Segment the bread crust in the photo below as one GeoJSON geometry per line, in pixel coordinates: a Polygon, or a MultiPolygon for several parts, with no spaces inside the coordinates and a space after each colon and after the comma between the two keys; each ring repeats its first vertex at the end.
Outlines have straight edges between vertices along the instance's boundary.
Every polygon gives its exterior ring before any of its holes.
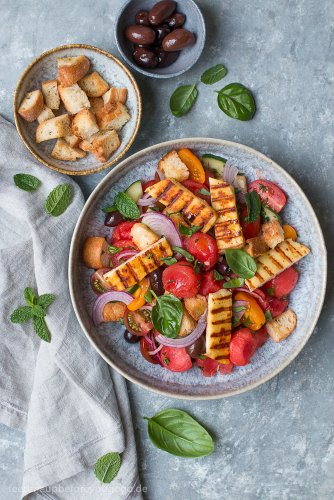
{"type": "Polygon", "coordinates": [[[71,86],[76,83],[85,76],[88,72],[90,67],[90,63],[89,59],[85,56],[81,55],[82,56],[60,58],[57,60],[58,66],[58,72],[57,79],[62,86],[65,87],[71,86]]]}
{"type": "Polygon", "coordinates": [[[27,93],[22,101],[18,110],[19,115],[27,121],[31,122],[37,119],[43,109],[44,103],[43,95],[41,90],[36,90],[27,93]]]}
{"type": "Polygon", "coordinates": [[[86,153],[82,150],[78,148],[73,148],[67,143],[65,139],[59,138],[56,143],[51,154],[52,157],[63,161],[76,161],[77,159],[81,159],[85,157],[86,153]]]}
{"type": "Polygon", "coordinates": [[[79,86],[84,90],[88,97],[100,97],[108,91],[109,87],[108,83],[103,79],[99,73],[95,71],[87,75],[78,82],[79,86]]]}

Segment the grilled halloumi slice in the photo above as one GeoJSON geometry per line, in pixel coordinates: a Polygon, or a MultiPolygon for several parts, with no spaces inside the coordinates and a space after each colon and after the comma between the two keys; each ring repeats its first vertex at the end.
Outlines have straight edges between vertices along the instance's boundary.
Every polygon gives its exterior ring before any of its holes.
{"type": "Polygon", "coordinates": [[[118,291],[122,291],[136,284],[151,272],[153,271],[163,264],[162,258],[173,256],[173,252],[165,237],[163,237],[124,263],[104,274],[103,277],[114,290],[118,291]]]}
{"type": "Polygon", "coordinates": [[[210,178],[209,180],[212,206],[216,211],[218,215],[215,225],[215,235],[219,253],[223,255],[225,249],[236,248],[242,248],[245,243],[239,220],[234,189],[231,185],[221,180],[210,178]]]}
{"type": "Polygon", "coordinates": [[[222,364],[229,364],[229,347],[231,338],[232,320],[232,293],[224,288],[214,293],[210,293],[208,297],[208,311],[206,337],[206,355],[212,359],[222,364]]]}
{"type": "Polygon", "coordinates": [[[287,239],[276,246],[275,248],[268,251],[257,259],[257,270],[254,277],[245,281],[246,284],[250,291],[251,291],[261,286],[300,260],[310,252],[309,248],[291,239],[287,239]]]}
{"type": "Polygon", "coordinates": [[[206,201],[199,198],[181,184],[175,181],[165,179],[147,188],[145,192],[167,207],[169,213],[180,212],[184,219],[192,225],[195,226],[203,226],[201,231],[205,233],[214,225],[217,217],[217,215],[215,211],[206,201]]]}

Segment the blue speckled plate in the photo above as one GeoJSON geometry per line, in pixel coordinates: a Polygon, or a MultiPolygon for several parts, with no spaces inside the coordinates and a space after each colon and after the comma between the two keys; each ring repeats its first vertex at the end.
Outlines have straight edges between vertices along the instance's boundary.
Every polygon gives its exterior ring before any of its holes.
{"type": "Polygon", "coordinates": [[[211,399],[224,397],[252,389],[276,375],[290,363],[303,348],[314,329],[322,307],[325,292],[327,268],[325,244],[319,224],[311,205],[302,191],[293,179],[279,166],[267,157],[248,147],[235,143],[214,139],[192,139],[165,142],[140,151],[122,162],[108,174],[92,193],[86,204],[78,221],[73,235],[70,253],[69,272],[70,291],[74,308],[79,321],[89,340],[105,360],[129,380],[153,391],[180,398],[211,399]],[[204,378],[197,366],[185,373],[174,373],[147,362],[140,354],[138,344],[129,345],[123,338],[124,327],[115,323],[105,324],[97,328],[92,324],[91,311],[95,296],[90,287],[89,280],[92,271],[85,268],[81,262],[81,250],[84,239],[89,235],[108,235],[109,229],[103,225],[104,215],[100,208],[111,204],[116,193],[124,189],[136,179],[151,179],[157,167],[158,160],[170,149],[188,147],[200,155],[204,153],[217,154],[231,159],[250,180],[263,177],[279,184],[288,195],[289,200],[284,212],[284,219],[296,228],[301,242],[311,248],[311,253],[298,264],[300,276],[297,286],[292,294],[290,303],[298,318],[297,328],[290,337],[279,344],[269,341],[257,351],[249,365],[237,368],[229,375],[218,375],[212,378],[204,378]]]}

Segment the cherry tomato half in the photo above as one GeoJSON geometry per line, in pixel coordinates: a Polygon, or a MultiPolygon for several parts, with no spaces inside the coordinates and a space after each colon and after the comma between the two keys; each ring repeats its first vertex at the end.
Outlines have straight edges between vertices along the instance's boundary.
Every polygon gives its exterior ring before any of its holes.
{"type": "Polygon", "coordinates": [[[295,268],[290,267],[265,284],[262,289],[268,295],[279,298],[285,297],[292,292],[296,285],[299,277],[299,274],[295,268]]]}
{"type": "Polygon", "coordinates": [[[203,192],[208,192],[208,187],[204,184],[189,179],[182,182],[183,185],[192,192],[198,197],[204,200],[208,203],[210,204],[211,202],[211,198],[209,195],[203,194],[202,190],[206,190],[203,192]]]}
{"type": "Polygon", "coordinates": [[[257,349],[259,348],[268,340],[269,336],[265,327],[262,327],[261,329],[254,333],[253,332],[253,336],[255,340],[257,345],[257,349]]]}
{"type": "Polygon", "coordinates": [[[202,164],[198,157],[187,148],[183,148],[178,151],[178,155],[183,163],[186,165],[189,171],[190,175],[189,177],[190,179],[200,183],[205,183],[205,172],[202,164]]]}
{"type": "Polygon", "coordinates": [[[223,280],[215,280],[214,277],[214,270],[209,270],[209,271],[201,273],[201,282],[199,292],[200,296],[201,295],[207,296],[209,293],[213,293],[221,289],[223,284],[223,280]]]}
{"type": "Polygon", "coordinates": [[[250,239],[255,237],[259,234],[261,227],[261,217],[259,216],[257,220],[253,222],[248,222],[247,219],[248,214],[246,205],[245,207],[244,205],[241,210],[240,217],[240,222],[245,240],[250,239]]]}
{"type": "Polygon", "coordinates": [[[124,314],[124,323],[127,330],[134,335],[143,336],[147,334],[154,327],[151,321],[151,317],[149,311],[144,310],[136,311],[129,311],[127,308],[124,314]]]}
{"type": "Polygon", "coordinates": [[[149,353],[150,348],[149,347],[146,341],[144,336],[143,335],[140,339],[140,351],[142,355],[149,363],[153,364],[157,364],[157,362],[149,353]]]}
{"type": "Polygon", "coordinates": [[[214,238],[207,234],[198,232],[189,237],[185,238],[183,243],[186,250],[192,254],[199,262],[204,264],[204,269],[208,270],[215,266],[218,260],[218,249],[217,244],[214,238]]]}
{"type": "Polygon", "coordinates": [[[111,238],[112,243],[116,243],[116,241],[123,240],[131,240],[132,242],[131,230],[134,224],[135,224],[139,221],[135,220],[137,221],[133,221],[123,222],[116,226],[114,230],[113,231],[111,238]]]}
{"type": "Polygon", "coordinates": [[[190,298],[195,296],[198,292],[200,284],[200,276],[194,272],[194,270],[191,264],[186,262],[178,262],[168,267],[163,271],[162,278],[164,289],[178,298],[190,298]]]}
{"type": "Polygon", "coordinates": [[[277,317],[278,316],[286,310],[288,306],[288,299],[286,298],[280,298],[272,297],[268,299],[268,304],[269,310],[273,318],[277,317]]]}
{"type": "Polygon", "coordinates": [[[160,352],[160,356],[164,367],[169,370],[175,372],[181,372],[189,370],[192,366],[192,361],[185,348],[174,347],[164,346],[160,352]]]}
{"type": "Polygon", "coordinates": [[[266,204],[276,212],[280,212],[285,205],[287,200],[284,192],[275,184],[269,181],[263,180],[262,179],[251,182],[249,186],[249,191],[256,191],[258,194],[262,202],[266,204]]]}
{"type": "Polygon", "coordinates": [[[264,313],[262,309],[258,303],[255,298],[246,292],[239,291],[234,294],[234,301],[247,301],[248,305],[246,310],[244,314],[241,319],[241,323],[248,326],[252,330],[258,331],[265,323],[266,319],[264,313]]]}
{"type": "Polygon", "coordinates": [[[255,352],[257,348],[257,341],[252,334],[249,329],[245,328],[239,328],[236,332],[232,334],[230,345],[230,359],[231,363],[237,366],[243,366],[248,364],[251,358],[255,352]]]}

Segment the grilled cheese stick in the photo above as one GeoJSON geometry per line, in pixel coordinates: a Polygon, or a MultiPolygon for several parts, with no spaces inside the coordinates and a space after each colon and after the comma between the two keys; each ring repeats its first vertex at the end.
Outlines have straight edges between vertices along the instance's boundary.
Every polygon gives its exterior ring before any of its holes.
{"type": "Polygon", "coordinates": [[[122,291],[136,284],[151,272],[153,271],[163,264],[162,258],[164,258],[172,256],[173,252],[165,237],[163,237],[127,261],[103,275],[103,277],[114,290],[118,291],[122,291]]]}
{"type": "Polygon", "coordinates": [[[232,293],[224,288],[214,293],[210,293],[208,297],[208,312],[206,338],[206,355],[212,359],[222,364],[229,364],[229,346],[231,338],[232,320],[232,293]]]}
{"type": "Polygon", "coordinates": [[[165,179],[147,188],[145,192],[167,207],[166,214],[171,213],[180,212],[184,219],[192,225],[195,226],[203,226],[201,231],[205,233],[214,225],[217,217],[217,215],[215,211],[206,201],[199,198],[181,184],[175,181],[165,179]]]}
{"type": "Polygon", "coordinates": [[[221,180],[210,178],[209,180],[212,206],[216,211],[218,215],[215,227],[215,235],[219,253],[223,255],[225,249],[236,248],[242,248],[245,244],[239,220],[234,189],[231,185],[221,180]]]}
{"type": "Polygon", "coordinates": [[[263,285],[307,255],[311,251],[307,247],[291,239],[287,239],[279,244],[273,249],[261,256],[257,260],[257,270],[253,278],[246,280],[245,282],[249,289],[251,291],[263,285]]]}

